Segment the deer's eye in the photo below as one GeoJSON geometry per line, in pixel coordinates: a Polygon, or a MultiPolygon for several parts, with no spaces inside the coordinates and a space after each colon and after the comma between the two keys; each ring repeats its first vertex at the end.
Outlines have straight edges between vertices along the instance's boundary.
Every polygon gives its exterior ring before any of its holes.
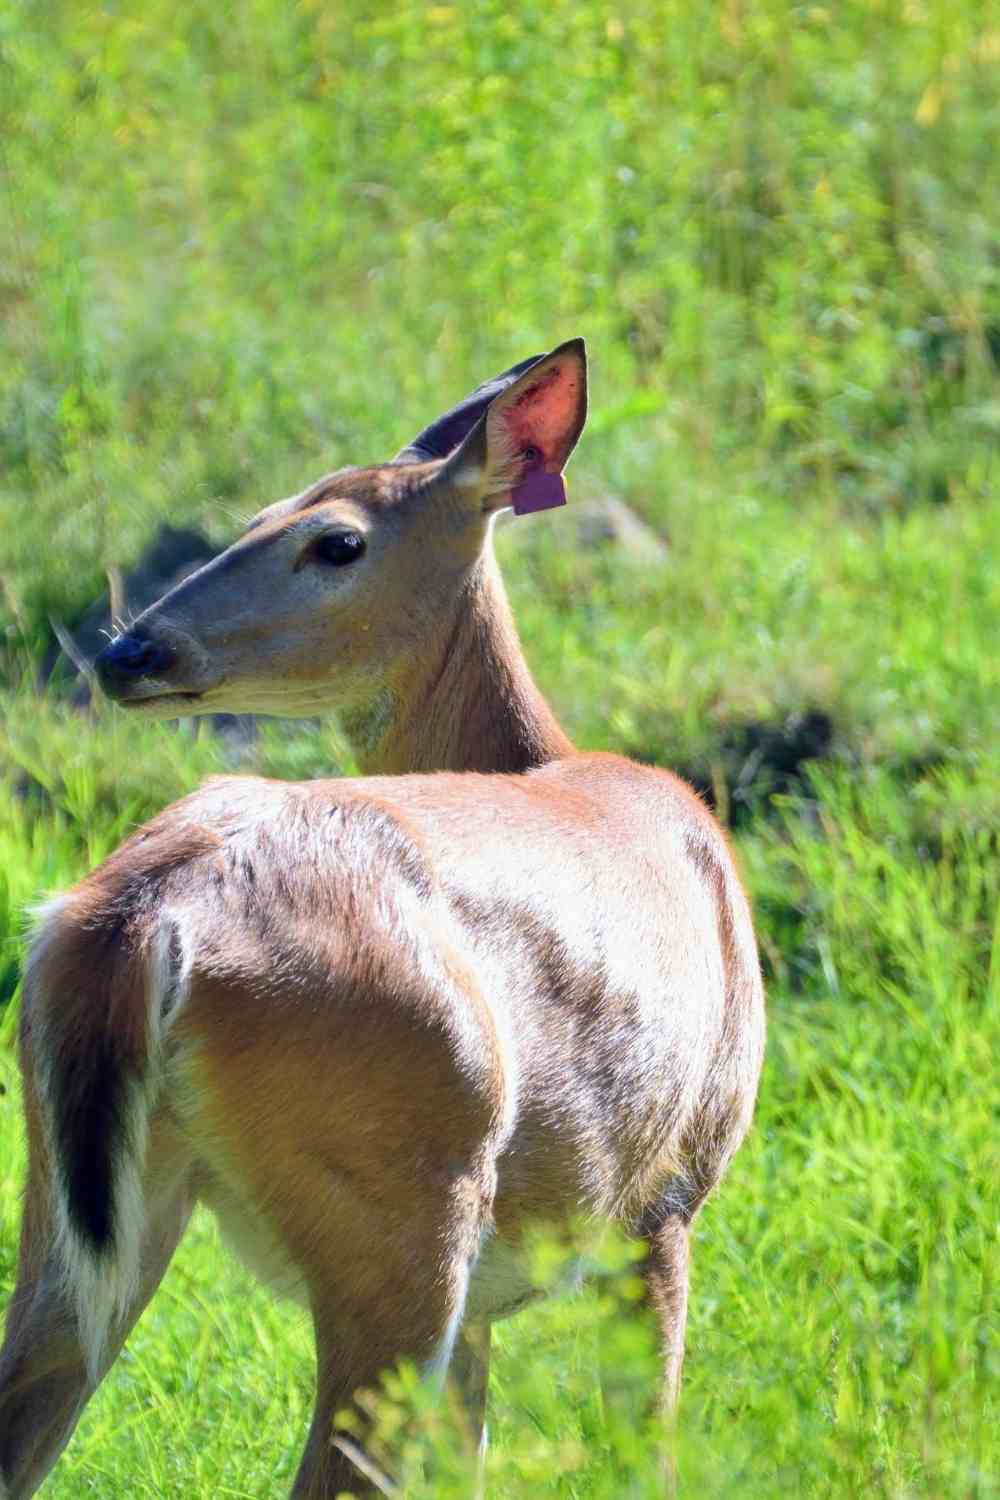
{"type": "Polygon", "coordinates": [[[366,547],[365,539],[360,533],[350,530],[340,530],[327,533],[318,539],[313,548],[313,556],[319,562],[326,565],[338,567],[344,566],[359,560],[364,554],[366,547]]]}

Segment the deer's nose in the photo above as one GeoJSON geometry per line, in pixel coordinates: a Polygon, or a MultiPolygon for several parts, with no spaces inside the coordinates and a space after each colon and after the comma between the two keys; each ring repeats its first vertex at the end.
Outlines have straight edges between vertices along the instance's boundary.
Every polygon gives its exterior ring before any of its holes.
{"type": "Polygon", "coordinates": [[[137,633],[129,633],[119,637],[105,646],[95,659],[95,669],[104,690],[113,697],[142,677],[162,676],[174,662],[174,653],[166,644],[137,633]]]}

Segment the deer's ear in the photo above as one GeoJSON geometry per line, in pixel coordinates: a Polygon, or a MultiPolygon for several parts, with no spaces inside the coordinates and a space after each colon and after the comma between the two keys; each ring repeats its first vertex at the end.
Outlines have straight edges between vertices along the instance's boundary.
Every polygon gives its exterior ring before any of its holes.
{"type": "Polygon", "coordinates": [[[587,376],[585,340],[576,337],[535,362],[494,398],[469,434],[440,471],[440,479],[463,494],[480,513],[488,513],[513,504],[516,510],[540,509],[563,501],[560,476],[582,432],[587,412],[587,376]]]}
{"type": "Polygon", "coordinates": [[[513,384],[521,374],[544,359],[545,355],[534,355],[480,385],[468,396],[421,431],[392,461],[397,464],[414,464],[447,457],[464,441],[496,396],[513,384]]]}

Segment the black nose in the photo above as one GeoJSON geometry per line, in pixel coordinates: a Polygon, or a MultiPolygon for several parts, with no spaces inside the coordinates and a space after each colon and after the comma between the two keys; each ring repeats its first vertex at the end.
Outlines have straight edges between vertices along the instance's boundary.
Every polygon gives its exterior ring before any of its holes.
{"type": "Polygon", "coordinates": [[[94,663],[102,687],[112,696],[146,676],[161,676],[173,664],[174,654],[165,644],[136,633],[121,635],[101,650],[94,663]]]}

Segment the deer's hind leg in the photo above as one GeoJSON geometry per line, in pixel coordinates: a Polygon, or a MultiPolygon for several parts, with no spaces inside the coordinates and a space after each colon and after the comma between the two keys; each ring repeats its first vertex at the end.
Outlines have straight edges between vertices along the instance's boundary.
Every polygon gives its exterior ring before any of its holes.
{"type": "Polygon", "coordinates": [[[205,1189],[210,1207],[218,1190],[233,1241],[256,1245],[267,1278],[304,1296],[312,1315],[316,1344],[316,1395],[313,1419],[293,1490],[296,1500],[331,1500],[340,1493],[375,1495],[395,1465],[391,1454],[374,1451],[371,1404],[356,1393],[379,1388],[381,1375],[403,1359],[437,1380],[446,1375],[464,1314],[470,1273],[492,1213],[505,1102],[504,1079],[487,1019],[467,993],[457,995],[451,1012],[416,982],[386,992],[338,974],[307,1006],[293,989],[284,998],[280,1038],[275,1038],[275,1000],[255,1006],[237,990],[242,1046],[221,1046],[234,1006],[229,982],[204,981],[189,1005],[194,1107],[188,1124],[215,1183],[205,1189]]]}
{"type": "Polygon", "coordinates": [[[689,1214],[657,1205],[646,1212],[639,1234],[647,1246],[647,1256],[643,1266],[647,1303],[655,1316],[659,1338],[662,1375],[658,1406],[666,1428],[666,1443],[662,1456],[662,1475],[665,1495],[672,1498],[678,1490],[674,1435],[685,1349],[688,1304],[691,1218],[689,1214]]]}
{"type": "Polygon", "coordinates": [[[35,1493],[70,1438],[82,1412],[159,1283],[184,1232],[193,1205],[191,1162],[174,1128],[166,1120],[152,1121],[144,1183],[146,1223],[142,1241],[139,1282],[132,1302],[110,1328],[95,1381],[88,1371],[86,1353],[78,1328],[78,1316],[60,1256],[50,1205],[47,1159],[29,1089],[29,1174],[21,1236],[18,1277],[7,1319],[5,1338],[0,1354],[0,1498],[24,1500],[35,1493]]]}
{"type": "Polygon", "coordinates": [[[660,1338],[663,1375],[661,1393],[662,1412],[669,1422],[674,1418],[679,1398],[686,1337],[690,1255],[688,1218],[672,1212],[646,1231],[648,1253],[644,1268],[648,1299],[656,1316],[660,1338]]]}
{"type": "Polygon", "coordinates": [[[447,1379],[461,1328],[471,1266],[477,1253],[482,1229],[482,1201],[477,1184],[461,1176],[444,1191],[429,1192],[394,1205],[339,1193],[341,1211],[351,1196],[350,1236],[331,1235],[324,1252],[305,1269],[316,1337],[317,1383],[314,1417],[293,1492],[294,1500],[331,1500],[344,1490],[361,1497],[383,1493],[392,1487],[393,1458],[370,1441],[377,1422],[369,1393],[378,1391],[381,1375],[402,1359],[413,1363],[430,1381],[441,1385],[447,1379]]]}
{"type": "Polygon", "coordinates": [[[109,1332],[96,1383],[89,1374],[83,1345],[77,1333],[76,1309],[68,1295],[62,1268],[55,1256],[48,1255],[38,1275],[16,1287],[0,1361],[0,1497],[23,1500],[34,1494],[70,1439],[84,1407],[113,1362],[163,1276],[189,1216],[188,1206],[176,1200],[156,1205],[142,1262],[141,1279],[136,1296],[109,1332]]]}

